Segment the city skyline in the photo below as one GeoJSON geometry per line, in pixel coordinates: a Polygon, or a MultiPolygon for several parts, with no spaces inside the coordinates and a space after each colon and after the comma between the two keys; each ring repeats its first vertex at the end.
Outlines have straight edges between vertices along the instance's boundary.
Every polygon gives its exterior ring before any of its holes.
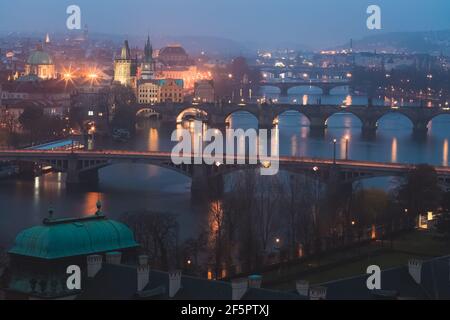
{"type": "Polygon", "coordinates": [[[115,35],[142,36],[149,33],[153,36],[176,37],[192,36],[224,38],[242,42],[247,40],[256,44],[273,46],[291,44],[301,44],[315,49],[343,44],[351,38],[357,39],[382,33],[450,30],[450,22],[445,14],[450,10],[450,4],[442,0],[429,3],[420,0],[410,1],[401,0],[393,1],[380,0],[375,3],[371,1],[357,1],[353,0],[338,4],[328,0],[314,1],[307,0],[294,3],[288,0],[276,1],[268,0],[256,2],[252,1],[237,4],[235,0],[211,3],[195,0],[186,1],[172,0],[161,3],[149,1],[133,0],[125,9],[119,1],[112,0],[106,5],[80,0],[75,3],[71,1],[59,1],[45,0],[37,3],[25,0],[2,2],[0,6],[1,32],[32,32],[40,33],[51,32],[66,32],[66,9],[69,5],[76,4],[81,8],[82,24],[87,24],[92,32],[115,35]],[[366,26],[367,15],[366,10],[370,4],[380,5],[382,15],[382,30],[368,30],[366,26]],[[20,12],[20,16],[14,14],[10,12],[20,12]]]}

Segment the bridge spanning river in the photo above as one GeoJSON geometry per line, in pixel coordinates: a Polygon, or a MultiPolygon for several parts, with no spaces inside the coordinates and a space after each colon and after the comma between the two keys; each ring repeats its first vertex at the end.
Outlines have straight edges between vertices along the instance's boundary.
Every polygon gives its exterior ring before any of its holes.
{"type": "Polygon", "coordinates": [[[401,114],[411,121],[415,133],[420,134],[426,134],[428,130],[428,125],[431,120],[439,115],[450,114],[450,108],[406,107],[402,107],[342,105],[310,105],[288,104],[175,104],[167,104],[165,105],[137,105],[134,107],[137,115],[145,117],[158,117],[161,121],[173,124],[182,122],[187,116],[200,118],[208,123],[211,127],[224,128],[230,123],[231,116],[238,112],[247,112],[253,115],[257,119],[260,128],[271,128],[277,124],[279,116],[288,111],[294,111],[305,116],[309,121],[310,127],[313,132],[323,133],[327,126],[327,122],[330,117],[338,113],[350,113],[357,117],[362,123],[362,130],[364,134],[372,135],[376,133],[379,120],[386,115],[392,113],[397,113],[401,114]]]}
{"type": "MultiPolygon", "coordinates": [[[[225,174],[238,170],[253,169],[271,164],[247,158],[246,164],[237,164],[237,160],[242,159],[237,156],[226,157],[223,162],[212,165],[202,164],[187,164],[175,165],[172,161],[171,154],[167,152],[143,152],[111,150],[107,151],[56,151],[34,150],[0,150],[0,161],[32,162],[44,165],[50,165],[55,171],[67,173],[66,183],[71,184],[80,183],[84,181],[98,181],[98,169],[119,163],[148,164],[170,169],[192,178],[191,192],[194,196],[206,193],[210,190],[212,186],[216,187],[222,183],[225,174]]],[[[365,161],[318,159],[311,158],[279,157],[279,168],[288,172],[311,175],[327,183],[352,183],[359,180],[377,177],[396,176],[404,176],[416,166],[409,164],[385,163],[365,161]]],[[[447,189],[450,185],[450,167],[435,167],[440,184],[447,189]]]]}
{"type": "Polygon", "coordinates": [[[332,89],[345,86],[346,87],[350,86],[350,81],[346,79],[340,80],[331,80],[313,79],[309,80],[295,79],[290,80],[283,80],[279,81],[273,80],[265,80],[260,83],[261,86],[270,87],[275,87],[279,89],[281,97],[287,97],[290,89],[297,87],[314,87],[318,88],[322,90],[322,95],[329,95],[332,89]]]}

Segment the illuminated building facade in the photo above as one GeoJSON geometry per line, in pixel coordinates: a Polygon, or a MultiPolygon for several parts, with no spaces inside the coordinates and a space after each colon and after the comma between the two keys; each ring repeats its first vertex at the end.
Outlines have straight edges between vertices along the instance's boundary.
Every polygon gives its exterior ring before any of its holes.
{"type": "Polygon", "coordinates": [[[128,41],[125,41],[121,53],[120,57],[116,58],[114,62],[114,81],[119,83],[125,86],[130,86],[128,87],[136,88],[137,84],[136,82],[137,78],[137,59],[131,57],[131,51],[129,47],[128,41]]]}
{"type": "Polygon", "coordinates": [[[47,80],[56,78],[55,65],[52,58],[48,53],[44,51],[41,45],[38,45],[35,51],[32,52],[27,60],[25,67],[25,76],[35,76],[43,80],[47,80]]]}
{"type": "Polygon", "coordinates": [[[184,85],[183,80],[179,79],[162,79],[158,81],[160,88],[160,97],[159,102],[165,102],[182,103],[184,99],[184,91],[183,89],[184,85]]]}
{"type": "Polygon", "coordinates": [[[160,94],[160,89],[161,89],[158,83],[154,81],[144,81],[139,83],[137,93],[137,99],[139,104],[152,104],[157,103],[159,102],[160,94]]]}

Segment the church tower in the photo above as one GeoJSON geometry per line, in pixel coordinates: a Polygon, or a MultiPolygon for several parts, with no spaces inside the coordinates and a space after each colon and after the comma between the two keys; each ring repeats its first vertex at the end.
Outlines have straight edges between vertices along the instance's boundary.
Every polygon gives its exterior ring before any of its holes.
{"type": "Polygon", "coordinates": [[[147,42],[146,42],[144,50],[144,59],[141,65],[141,76],[143,80],[150,80],[154,78],[155,67],[155,63],[153,59],[153,50],[152,45],[150,41],[150,37],[148,36],[147,42]]]}
{"type": "Polygon", "coordinates": [[[120,56],[114,60],[114,81],[119,82],[125,86],[129,86],[136,89],[137,60],[131,57],[131,51],[129,47],[128,41],[126,40],[123,47],[122,47],[120,56]]]}

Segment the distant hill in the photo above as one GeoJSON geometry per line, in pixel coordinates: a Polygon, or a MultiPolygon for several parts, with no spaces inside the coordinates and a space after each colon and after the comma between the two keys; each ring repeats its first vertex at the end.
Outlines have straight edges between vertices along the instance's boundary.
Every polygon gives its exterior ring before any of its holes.
{"type": "MultiPolygon", "coordinates": [[[[450,55],[450,30],[444,30],[440,31],[418,32],[399,32],[380,34],[365,37],[359,40],[353,40],[353,47],[355,51],[377,51],[400,52],[423,53],[438,53],[442,52],[447,55],[450,55]]],[[[341,48],[348,48],[350,44],[346,43],[345,45],[338,47],[341,48]]]]}

